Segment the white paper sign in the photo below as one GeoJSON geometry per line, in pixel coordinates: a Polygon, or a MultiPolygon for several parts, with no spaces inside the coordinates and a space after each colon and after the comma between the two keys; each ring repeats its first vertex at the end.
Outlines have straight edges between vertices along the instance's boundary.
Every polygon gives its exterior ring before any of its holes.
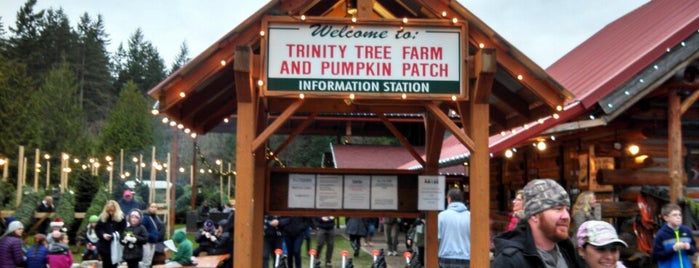
{"type": "Polygon", "coordinates": [[[289,174],[288,208],[314,208],[315,194],[315,174],[289,174]]]}
{"type": "Polygon", "coordinates": [[[397,194],[397,176],[385,176],[375,175],[371,177],[371,209],[394,210],[398,209],[397,194]]]}
{"type": "Polygon", "coordinates": [[[342,209],[342,175],[332,174],[318,174],[316,178],[316,208],[321,209],[342,209]]]}
{"type": "Polygon", "coordinates": [[[344,175],[344,209],[370,209],[370,187],[371,177],[367,175],[344,175]]]}
{"type": "Polygon", "coordinates": [[[445,176],[431,175],[419,175],[418,178],[418,210],[422,211],[429,210],[435,210],[439,211],[444,210],[445,200],[445,176]]]}

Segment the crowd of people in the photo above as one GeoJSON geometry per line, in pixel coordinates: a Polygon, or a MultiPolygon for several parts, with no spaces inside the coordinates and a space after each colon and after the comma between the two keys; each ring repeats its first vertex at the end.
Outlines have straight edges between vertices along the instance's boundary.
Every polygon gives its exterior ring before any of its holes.
{"type": "MultiPolygon", "coordinates": [[[[612,267],[621,268],[626,266],[620,261],[620,249],[629,246],[619,238],[614,227],[601,219],[594,192],[583,192],[578,195],[572,208],[569,195],[559,183],[550,179],[535,179],[517,192],[512,202],[511,220],[507,230],[492,238],[491,267],[612,267]]],[[[126,190],[120,201],[108,200],[99,215],[90,215],[82,239],[86,244],[81,260],[101,260],[102,267],[115,267],[124,262],[129,268],[154,265],[154,255],[163,252],[164,224],[157,216],[158,204],[152,203],[145,207],[136,201],[131,190],[126,190]]],[[[302,244],[315,232],[316,238],[316,260],[332,268],[336,231],[339,227],[339,220],[332,216],[304,217],[264,215],[264,267],[276,266],[283,260],[288,268],[301,267],[302,244]],[[285,256],[281,261],[278,255],[285,256]]],[[[73,263],[67,230],[60,218],[55,218],[44,231],[33,236],[33,245],[27,248],[22,240],[25,226],[19,221],[8,222],[6,231],[0,238],[0,267],[71,267],[73,263]]],[[[385,256],[397,256],[400,229],[405,231],[405,249],[415,253],[420,268],[424,264],[425,216],[415,219],[406,219],[389,217],[373,218],[349,217],[345,219],[345,233],[349,239],[353,256],[359,257],[363,238],[365,246],[372,247],[372,237],[376,229],[384,233],[386,243],[385,256]]],[[[470,267],[471,216],[461,190],[454,188],[446,193],[446,208],[438,214],[438,262],[440,268],[470,267]]],[[[665,223],[656,234],[652,256],[658,267],[691,267],[690,257],[698,251],[690,228],[682,224],[682,208],[671,203],[664,206],[661,212],[665,223]]],[[[166,262],[170,264],[192,265],[192,256],[231,254],[226,264],[231,266],[234,243],[233,234],[234,213],[228,213],[230,217],[216,222],[207,218],[194,236],[198,246],[194,248],[183,231],[175,231],[172,237],[177,249],[166,262]]],[[[52,212],[54,208],[52,197],[42,199],[37,210],[52,212]]],[[[227,206],[228,212],[234,211],[233,207],[227,206]]]]}

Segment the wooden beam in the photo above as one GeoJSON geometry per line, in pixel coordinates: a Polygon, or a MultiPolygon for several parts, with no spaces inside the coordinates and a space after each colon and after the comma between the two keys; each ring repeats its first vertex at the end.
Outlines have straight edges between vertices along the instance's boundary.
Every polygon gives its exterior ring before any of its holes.
{"type": "Polygon", "coordinates": [[[684,114],[699,98],[699,90],[696,90],[698,88],[696,88],[695,87],[695,91],[691,92],[693,93],[683,101],[682,100],[680,111],[680,115],[684,114]]]}
{"type": "MultiPolygon", "coordinates": [[[[318,112],[313,112],[291,133],[289,135],[286,140],[275,149],[272,154],[274,156],[279,155],[285,148],[292,141],[305,129],[312,123],[317,116],[318,112]]],[[[268,161],[269,162],[274,158],[269,158],[268,161]]]]}
{"type": "Polygon", "coordinates": [[[380,113],[376,115],[399,141],[408,152],[412,155],[415,160],[419,162],[423,167],[426,166],[425,160],[423,160],[421,156],[414,148],[401,132],[386,118],[384,114],[380,113]]]}
{"type": "Polygon", "coordinates": [[[658,186],[669,185],[671,180],[668,172],[662,171],[651,171],[643,170],[621,169],[612,170],[604,169],[599,169],[597,175],[597,179],[598,183],[607,185],[622,186],[647,185],[656,185],[658,186]]]}
{"type": "Polygon", "coordinates": [[[237,98],[239,102],[251,102],[253,94],[253,84],[250,69],[252,65],[251,58],[252,52],[250,46],[240,46],[236,48],[235,52],[234,71],[234,76],[236,88],[237,98]]]}
{"type": "Polygon", "coordinates": [[[275,120],[258,136],[253,140],[252,146],[252,150],[254,151],[264,144],[270,136],[274,134],[277,129],[293,115],[296,111],[303,103],[303,99],[299,99],[293,103],[275,120]]]}
{"type": "Polygon", "coordinates": [[[489,103],[489,98],[490,98],[497,64],[496,51],[494,48],[483,48],[476,52],[474,68],[475,68],[476,81],[472,101],[480,103],[489,103]]]}
{"type": "MultiPolygon", "coordinates": [[[[470,138],[443,112],[441,110],[436,104],[427,102],[429,103],[424,104],[427,109],[435,118],[439,122],[449,130],[461,143],[471,151],[475,148],[475,142],[470,138]]],[[[489,121],[483,121],[483,118],[477,119],[480,125],[481,123],[489,121]]],[[[484,118],[488,118],[487,114],[484,118]]],[[[487,128],[487,122],[485,126],[483,126],[487,128]]]]}

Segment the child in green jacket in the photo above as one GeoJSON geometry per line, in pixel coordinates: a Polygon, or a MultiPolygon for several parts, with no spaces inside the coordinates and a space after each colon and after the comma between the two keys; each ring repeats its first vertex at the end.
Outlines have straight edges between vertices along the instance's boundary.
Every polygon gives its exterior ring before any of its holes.
{"type": "Polygon", "coordinates": [[[188,265],[192,264],[191,257],[192,257],[193,249],[192,243],[186,237],[185,233],[183,231],[179,230],[174,233],[172,240],[177,244],[177,251],[173,257],[168,260],[168,264],[171,264],[173,262],[179,263],[181,265],[188,265]]]}

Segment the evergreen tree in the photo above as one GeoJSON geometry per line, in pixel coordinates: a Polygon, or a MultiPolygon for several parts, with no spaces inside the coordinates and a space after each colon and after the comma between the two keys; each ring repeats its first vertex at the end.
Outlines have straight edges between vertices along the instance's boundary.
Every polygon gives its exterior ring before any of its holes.
{"type": "Polygon", "coordinates": [[[46,151],[53,152],[66,151],[75,154],[87,153],[89,142],[85,140],[83,119],[84,115],[77,98],[77,86],[75,83],[74,73],[65,62],[59,68],[51,70],[44,79],[38,94],[34,94],[34,99],[31,104],[36,105],[37,116],[42,120],[41,127],[41,148],[46,151]]]}
{"type": "Polygon", "coordinates": [[[17,145],[24,145],[29,147],[38,148],[39,142],[40,125],[35,116],[35,112],[31,104],[32,96],[37,90],[31,90],[33,82],[27,75],[25,65],[13,60],[9,60],[0,55],[0,127],[0,151],[11,159],[16,159],[17,155],[17,145]]]}
{"type": "Polygon", "coordinates": [[[80,234],[84,232],[88,222],[90,216],[95,215],[99,216],[103,209],[106,203],[109,199],[109,194],[105,188],[100,187],[92,199],[90,204],[88,208],[85,213],[85,216],[82,221],[79,228],[76,233],[80,234]]]}
{"type": "Polygon", "coordinates": [[[189,56],[189,50],[187,45],[186,42],[183,42],[180,47],[180,50],[173,63],[170,70],[170,74],[174,73],[176,71],[186,64],[186,63],[190,61],[191,59],[189,56]]]}
{"type": "Polygon", "coordinates": [[[75,204],[76,200],[73,191],[67,190],[61,194],[59,200],[58,204],[56,206],[56,217],[61,218],[66,228],[69,228],[72,224],[75,218],[75,204]]]}
{"type": "Polygon", "coordinates": [[[75,210],[77,212],[85,212],[88,208],[92,200],[97,192],[104,184],[100,177],[94,176],[88,172],[79,171],[72,173],[70,179],[75,178],[75,197],[76,201],[75,210]]]}
{"type": "Polygon", "coordinates": [[[34,7],[36,4],[37,0],[28,0],[17,13],[15,27],[10,27],[10,31],[12,35],[9,40],[10,45],[8,49],[8,58],[17,60],[26,65],[29,70],[41,69],[42,58],[41,45],[39,42],[39,35],[41,28],[41,21],[44,11],[34,12],[34,7]]]}
{"type": "Polygon", "coordinates": [[[142,31],[139,27],[130,38],[128,42],[128,47],[126,50],[120,45],[114,59],[117,77],[116,86],[120,88],[129,81],[133,81],[142,93],[145,93],[165,78],[165,66],[156,49],[149,41],[144,40],[144,36],[142,31]]]}
{"type": "Polygon", "coordinates": [[[80,21],[77,27],[78,43],[77,48],[78,53],[75,66],[78,80],[79,98],[82,107],[86,115],[86,120],[91,136],[96,136],[99,132],[104,124],[108,115],[109,111],[116,101],[119,92],[113,86],[113,79],[110,73],[109,66],[109,55],[105,47],[109,44],[108,35],[105,31],[102,16],[99,14],[94,22],[86,12],[81,16],[80,21]]]}
{"type": "Polygon", "coordinates": [[[38,59],[38,64],[35,68],[30,70],[40,75],[67,62],[70,67],[74,66],[76,61],[77,55],[76,50],[77,36],[70,26],[69,19],[62,9],[55,10],[49,9],[44,13],[44,17],[40,21],[40,29],[38,39],[40,57],[38,59]]]}
{"type": "Polygon", "coordinates": [[[22,222],[27,229],[29,231],[27,226],[31,226],[30,224],[34,222],[34,213],[38,205],[40,195],[30,187],[26,186],[22,189],[23,193],[22,197],[21,202],[17,207],[13,215],[18,221],[22,222]]]}
{"type": "Polygon", "coordinates": [[[129,81],[122,89],[115,107],[112,110],[108,118],[107,123],[100,135],[98,145],[100,151],[112,155],[118,155],[122,148],[127,153],[137,152],[149,147],[153,142],[153,132],[151,124],[151,118],[148,106],[148,102],[135,83],[129,81]]]}

